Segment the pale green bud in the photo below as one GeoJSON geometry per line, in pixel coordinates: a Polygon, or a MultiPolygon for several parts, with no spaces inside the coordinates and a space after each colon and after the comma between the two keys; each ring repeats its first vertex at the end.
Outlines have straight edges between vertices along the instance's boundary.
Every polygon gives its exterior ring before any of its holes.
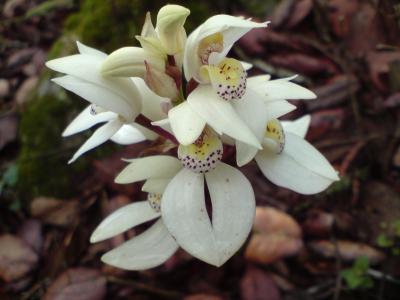
{"type": "Polygon", "coordinates": [[[150,53],[139,47],[123,47],[111,53],[105,60],[102,64],[101,68],[101,72],[104,76],[127,77],[139,77],[144,78],[146,71],[145,60],[149,64],[155,69],[162,71],[165,69],[165,60],[157,56],[150,53]]]}
{"type": "Polygon", "coordinates": [[[172,55],[183,51],[185,45],[186,39],[186,34],[185,30],[183,26],[190,12],[187,8],[177,5],[166,5],[159,10],[157,17],[157,23],[156,30],[158,34],[159,39],[167,54],[172,55]]]}

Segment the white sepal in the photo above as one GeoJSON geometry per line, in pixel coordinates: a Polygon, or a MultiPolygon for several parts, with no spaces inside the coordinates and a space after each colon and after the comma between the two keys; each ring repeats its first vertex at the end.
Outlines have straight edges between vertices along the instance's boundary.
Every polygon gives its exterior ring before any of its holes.
{"type": "Polygon", "coordinates": [[[151,178],[170,178],[174,176],[182,167],[181,162],[177,159],[175,157],[163,155],[158,155],[128,160],[131,163],[123,169],[116,178],[115,181],[117,183],[123,184],[136,182],[151,178]]]}
{"type": "Polygon", "coordinates": [[[63,132],[61,136],[66,137],[75,134],[90,128],[95,125],[99,123],[106,122],[111,120],[117,118],[117,114],[110,112],[106,112],[100,113],[93,115],[91,112],[91,105],[89,105],[69,124],[63,132]]]}
{"type": "Polygon", "coordinates": [[[235,139],[254,146],[261,149],[260,143],[255,135],[241,119],[238,114],[229,102],[223,100],[216,95],[213,89],[210,85],[200,85],[189,95],[187,100],[193,110],[211,126],[216,132],[220,134],[224,133],[229,136],[235,139]]]}
{"type": "Polygon", "coordinates": [[[283,152],[279,154],[274,153],[268,149],[261,151],[256,155],[255,159],[264,175],[272,182],[277,185],[288,188],[302,194],[313,194],[318,193],[324,190],[333,182],[339,180],[337,173],[323,155],[309,143],[300,137],[290,132],[286,132],[285,146],[283,152]]]}
{"type": "Polygon", "coordinates": [[[99,242],[117,235],[124,232],[129,229],[146,222],[154,219],[160,216],[160,213],[157,213],[154,209],[150,207],[148,201],[142,201],[129,204],[118,209],[111,214],[107,217],[100,223],[92,234],[90,238],[91,243],[99,242]]]}
{"type": "Polygon", "coordinates": [[[183,145],[187,145],[191,144],[199,137],[203,130],[207,122],[199,116],[190,106],[187,101],[186,101],[168,111],[168,118],[171,125],[172,130],[179,143],[183,145]]]}
{"type": "Polygon", "coordinates": [[[109,122],[97,129],[87,141],[82,145],[68,162],[68,164],[73,162],[83,154],[88,151],[102,144],[108,140],[122,127],[123,123],[117,118],[109,122]]]}
{"type": "Polygon", "coordinates": [[[122,269],[131,270],[143,270],[155,267],[162,264],[175,253],[179,246],[171,236],[163,223],[161,219],[160,219],[151,227],[148,230],[126,242],[120,246],[106,253],[101,257],[102,261],[108,264],[122,269]]]}
{"type": "Polygon", "coordinates": [[[306,115],[302,117],[292,121],[282,121],[281,123],[285,131],[286,132],[290,132],[295,134],[304,139],[306,135],[310,125],[311,120],[311,116],[310,115],[306,115]]]}

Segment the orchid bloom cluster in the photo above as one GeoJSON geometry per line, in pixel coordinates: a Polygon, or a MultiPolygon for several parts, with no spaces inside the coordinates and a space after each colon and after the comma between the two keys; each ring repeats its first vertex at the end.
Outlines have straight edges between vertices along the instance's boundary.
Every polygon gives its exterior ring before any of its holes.
{"type": "Polygon", "coordinates": [[[79,54],[48,61],[47,67],[67,75],[53,79],[55,83],[85,99],[89,104],[63,132],[63,136],[69,136],[101,124],[71,158],[70,163],[86,152],[109,140],[124,145],[146,141],[168,141],[175,146],[159,155],[126,159],[127,165],[115,179],[116,183],[127,184],[143,181],[142,191],[147,193],[147,198],[118,209],[106,218],[91,235],[91,243],[106,240],[145,222],[156,220],[147,230],[103,255],[102,259],[105,263],[128,270],[141,270],[161,265],[181,247],[193,256],[215,266],[221,266],[243,245],[251,230],[255,213],[255,196],[250,182],[237,167],[244,166],[254,159],[264,176],[275,184],[303,194],[314,194],[322,191],[339,178],[337,173],[323,155],[304,139],[310,123],[310,115],[294,121],[282,121],[278,119],[296,108],[286,100],[315,99],[315,93],[292,82],[293,77],[273,80],[267,75],[248,77],[247,71],[252,65],[227,56],[236,41],[253,28],[266,28],[269,22],[260,23],[241,17],[226,15],[216,15],[207,20],[187,37],[183,24],[191,12],[183,6],[167,5],[159,10],[155,28],[148,13],[140,36],[135,36],[142,47],[123,47],[108,55],[77,42],[79,54]],[[205,202],[210,199],[211,209],[205,202]]]}

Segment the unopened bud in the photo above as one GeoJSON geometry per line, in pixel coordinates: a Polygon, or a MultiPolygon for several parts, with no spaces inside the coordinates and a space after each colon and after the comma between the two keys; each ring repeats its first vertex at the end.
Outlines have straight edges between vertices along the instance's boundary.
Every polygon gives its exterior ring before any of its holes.
{"type": "Polygon", "coordinates": [[[185,45],[186,39],[186,34],[185,30],[183,26],[190,12],[187,8],[177,5],[166,5],[159,10],[157,17],[157,25],[156,30],[161,43],[165,50],[168,55],[173,55],[182,51],[183,51],[185,45]]]}
{"type": "Polygon", "coordinates": [[[111,53],[105,60],[102,64],[101,68],[101,72],[104,76],[127,77],[139,77],[144,78],[146,71],[145,60],[155,69],[164,70],[165,66],[165,61],[161,58],[157,56],[147,52],[143,49],[139,47],[123,47],[111,53]]]}
{"type": "Polygon", "coordinates": [[[146,69],[145,81],[149,88],[159,96],[168,98],[173,101],[177,99],[179,95],[179,92],[176,83],[173,78],[168,75],[164,72],[162,72],[154,68],[149,64],[145,61],[146,69]]]}

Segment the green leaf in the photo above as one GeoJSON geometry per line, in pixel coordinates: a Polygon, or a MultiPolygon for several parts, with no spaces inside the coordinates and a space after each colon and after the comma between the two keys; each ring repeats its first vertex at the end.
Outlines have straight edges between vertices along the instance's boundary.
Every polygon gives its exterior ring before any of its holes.
{"type": "Polygon", "coordinates": [[[26,12],[25,17],[28,18],[35,16],[43,16],[50,13],[55,10],[62,8],[71,8],[73,5],[73,0],[48,0],[35,7],[34,7],[26,12]]]}
{"type": "Polygon", "coordinates": [[[385,248],[389,248],[393,246],[394,242],[393,240],[389,238],[386,234],[380,234],[377,239],[377,243],[380,247],[385,248]]]}

